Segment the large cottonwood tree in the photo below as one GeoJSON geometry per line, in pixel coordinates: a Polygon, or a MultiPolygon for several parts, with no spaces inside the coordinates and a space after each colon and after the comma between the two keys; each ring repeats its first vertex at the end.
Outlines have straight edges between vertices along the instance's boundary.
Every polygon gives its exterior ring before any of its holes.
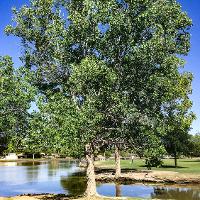
{"type": "Polygon", "coordinates": [[[47,101],[57,92],[66,97],[66,101],[76,115],[80,116],[80,123],[74,122],[77,132],[68,131],[71,134],[83,132],[83,145],[87,143],[85,152],[88,160],[88,187],[85,195],[96,195],[93,159],[93,146],[97,146],[109,140],[116,140],[132,139],[136,137],[138,132],[142,133],[149,128],[149,134],[160,134],[164,131],[162,121],[164,117],[163,104],[172,101],[177,91],[172,90],[176,83],[176,76],[179,72],[179,67],[184,65],[178,55],[187,55],[190,45],[190,37],[189,30],[191,22],[186,13],[182,12],[181,7],[175,0],[126,0],[122,1],[114,0],[97,1],[93,0],[74,0],[70,1],[64,0],[32,0],[30,6],[24,6],[18,11],[14,9],[14,21],[18,22],[13,26],[8,26],[6,30],[8,34],[13,34],[21,38],[24,49],[23,60],[27,68],[36,73],[32,81],[46,97],[47,101]]]}

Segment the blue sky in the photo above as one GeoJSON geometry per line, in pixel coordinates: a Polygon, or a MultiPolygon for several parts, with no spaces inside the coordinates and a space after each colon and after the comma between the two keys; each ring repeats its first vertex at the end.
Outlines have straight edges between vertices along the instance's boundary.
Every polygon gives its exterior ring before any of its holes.
{"type": "MultiPolygon", "coordinates": [[[[185,58],[187,63],[186,64],[185,70],[192,72],[194,76],[193,87],[193,94],[190,96],[193,101],[193,106],[192,110],[197,114],[197,120],[193,122],[192,127],[191,133],[196,133],[198,130],[200,133],[200,65],[200,26],[200,0],[178,0],[181,4],[184,11],[186,11],[193,21],[193,26],[191,30],[191,36],[192,34],[191,43],[191,50],[188,56],[185,58]]],[[[28,0],[0,0],[0,55],[5,56],[3,55],[8,55],[12,56],[15,67],[19,67],[21,64],[19,59],[20,55],[20,41],[18,38],[10,36],[9,37],[4,34],[4,30],[5,26],[11,23],[12,13],[10,8],[15,7],[20,8],[23,4],[27,4],[28,0]]]]}

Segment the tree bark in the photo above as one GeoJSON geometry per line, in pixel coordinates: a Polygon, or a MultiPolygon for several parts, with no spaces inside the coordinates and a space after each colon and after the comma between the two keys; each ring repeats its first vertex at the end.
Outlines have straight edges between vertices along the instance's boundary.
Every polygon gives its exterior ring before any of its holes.
{"type": "Polygon", "coordinates": [[[121,172],[120,159],[120,151],[118,147],[117,146],[116,144],[115,149],[115,167],[116,165],[115,177],[116,179],[120,177],[121,176],[121,172]]]}
{"type": "Polygon", "coordinates": [[[174,156],[175,168],[177,168],[177,155],[175,151],[174,156]]]}
{"type": "Polygon", "coordinates": [[[85,196],[87,196],[88,197],[97,195],[96,188],[95,174],[94,169],[94,156],[90,145],[86,145],[86,153],[87,169],[86,173],[87,181],[87,187],[85,192],[85,196]]]}
{"type": "Polygon", "coordinates": [[[133,165],[134,158],[133,154],[131,157],[131,162],[133,165]]]}

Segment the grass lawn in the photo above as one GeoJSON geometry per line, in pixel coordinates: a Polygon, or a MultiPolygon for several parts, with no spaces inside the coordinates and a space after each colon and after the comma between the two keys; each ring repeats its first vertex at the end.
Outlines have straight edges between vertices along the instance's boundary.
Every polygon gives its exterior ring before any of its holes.
{"type": "MultiPolygon", "coordinates": [[[[176,169],[174,166],[174,160],[172,159],[163,159],[164,164],[163,165],[162,167],[156,168],[152,168],[152,170],[169,171],[174,171],[182,173],[187,173],[200,174],[200,159],[195,158],[191,159],[187,158],[189,159],[178,159],[178,166],[176,169]]],[[[131,160],[121,160],[121,168],[124,169],[129,169],[146,170],[144,159],[135,159],[132,165],[131,160]]],[[[95,166],[103,168],[115,168],[115,164],[114,160],[108,160],[104,161],[97,161],[95,162],[95,166]]]]}

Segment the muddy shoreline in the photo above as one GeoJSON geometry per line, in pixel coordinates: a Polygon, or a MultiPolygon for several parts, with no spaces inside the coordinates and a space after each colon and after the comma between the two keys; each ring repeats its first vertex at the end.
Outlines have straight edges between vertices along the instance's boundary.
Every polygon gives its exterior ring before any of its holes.
{"type": "MultiPolygon", "coordinates": [[[[103,198],[98,197],[86,198],[82,197],[84,198],[77,198],[63,197],[65,196],[61,197],[62,196],[58,197],[57,195],[40,195],[34,194],[36,195],[26,195],[22,196],[8,197],[0,197],[0,200],[106,200],[104,199],[108,200],[112,200],[115,198],[105,198],[101,197],[103,198]]],[[[120,198],[120,200],[124,199],[122,200],[129,199],[127,198],[120,198]]]]}
{"type": "Polygon", "coordinates": [[[98,195],[93,197],[69,197],[65,195],[59,194],[61,195],[47,194],[28,194],[26,195],[21,195],[13,197],[0,197],[0,200],[138,200],[141,198],[137,198],[121,197],[107,197],[98,195]]]}

